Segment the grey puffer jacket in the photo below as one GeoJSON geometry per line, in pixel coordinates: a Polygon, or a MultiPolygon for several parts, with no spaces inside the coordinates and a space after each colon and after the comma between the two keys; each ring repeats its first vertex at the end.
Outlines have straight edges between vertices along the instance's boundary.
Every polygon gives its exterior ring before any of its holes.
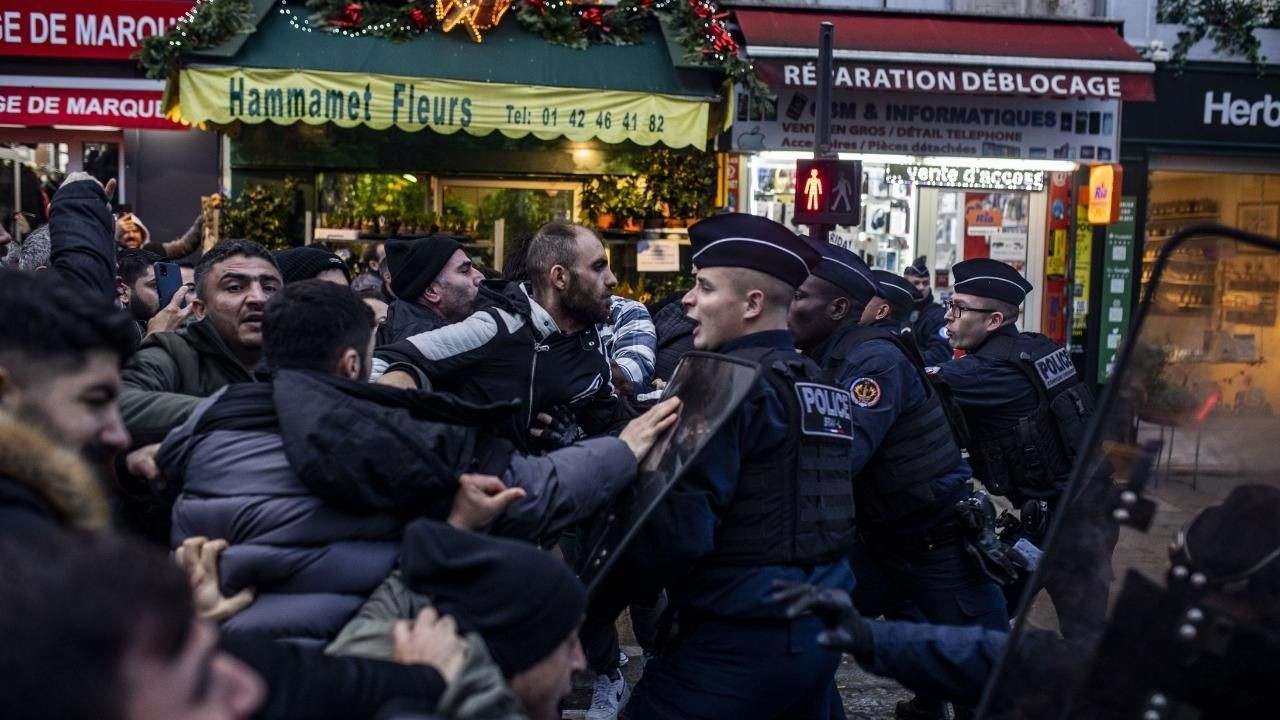
{"type": "Polygon", "coordinates": [[[395,566],[403,524],[417,516],[442,520],[448,515],[460,473],[485,472],[501,476],[506,485],[524,488],[527,494],[494,522],[492,532],[533,540],[550,537],[595,512],[635,476],[635,460],[627,446],[615,438],[592,439],[538,458],[513,454],[510,444],[494,440],[479,428],[511,413],[510,405],[472,406],[446,395],[407,392],[311,372],[280,370],[272,382],[231,385],[204,401],[184,424],[169,434],[156,459],[162,475],[181,492],[174,503],[171,543],[175,548],[191,536],[226,539],[231,545],[220,558],[220,580],[225,594],[256,587],[256,601],[226,622],[228,630],[250,630],[302,641],[323,642],[332,637],[395,566]]]}

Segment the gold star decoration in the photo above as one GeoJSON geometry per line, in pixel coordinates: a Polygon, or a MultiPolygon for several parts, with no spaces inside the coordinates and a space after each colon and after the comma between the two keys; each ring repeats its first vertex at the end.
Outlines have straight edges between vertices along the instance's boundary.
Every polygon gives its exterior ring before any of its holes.
{"type": "Polygon", "coordinates": [[[511,5],[511,0],[437,0],[435,7],[437,20],[441,22],[441,29],[445,32],[450,32],[460,24],[464,26],[474,41],[478,43],[482,41],[481,30],[488,30],[496,27],[502,17],[511,5]]]}

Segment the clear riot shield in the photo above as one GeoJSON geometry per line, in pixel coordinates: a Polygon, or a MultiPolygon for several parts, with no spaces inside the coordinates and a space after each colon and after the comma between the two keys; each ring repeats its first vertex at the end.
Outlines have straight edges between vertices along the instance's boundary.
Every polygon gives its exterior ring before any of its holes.
{"type": "Polygon", "coordinates": [[[756,363],[724,355],[694,351],[683,356],[661,398],[679,397],[682,401],[678,422],[660,438],[641,462],[636,482],[630,485],[590,529],[585,547],[589,548],[574,568],[590,594],[594,593],[616,560],[692,461],[724,422],[742,402],[759,377],[760,367],[756,363]]]}
{"type": "Polygon", "coordinates": [[[1280,683],[1270,676],[1280,664],[1280,647],[1269,639],[1280,626],[1280,432],[1280,242],[1216,226],[1199,226],[1172,237],[1146,267],[1142,307],[1091,424],[1061,510],[1026,594],[1007,647],[983,696],[979,717],[1052,718],[1198,718],[1280,716],[1280,683]]]}

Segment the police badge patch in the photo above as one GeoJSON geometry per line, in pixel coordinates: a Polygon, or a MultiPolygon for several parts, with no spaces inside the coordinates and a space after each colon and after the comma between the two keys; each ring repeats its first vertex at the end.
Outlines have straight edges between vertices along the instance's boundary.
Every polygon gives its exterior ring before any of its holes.
{"type": "Polygon", "coordinates": [[[1060,348],[1052,353],[1034,362],[1034,366],[1046,389],[1052,388],[1059,384],[1075,377],[1075,371],[1068,349],[1060,348]]]}
{"type": "Polygon", "coordinates": [[[867,377],[863,377],[854,381],[849,389],[854,403],[863,408],[873,408],[880,402],[881,396],[881,389],[877,381],[867,377]]]}
{"type": "Polygon", "coordinates": [[[806,435],[852,439],[852,412],[849,394],[836,387],[816,383],[798,382],[794,385],[801,412],[801,430],[806,435]]]}

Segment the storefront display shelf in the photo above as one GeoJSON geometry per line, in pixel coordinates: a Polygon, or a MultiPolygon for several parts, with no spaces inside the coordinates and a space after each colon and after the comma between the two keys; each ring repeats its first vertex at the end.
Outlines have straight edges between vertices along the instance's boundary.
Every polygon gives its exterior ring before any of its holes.
{"type": "Polygon", "coordinates": [[[1202,221],[1213,221],[1219,219],[1219,213],[1213,213],[1180,214],[1176,215],[1157,215],[1148,217],[1147,224],[1175,222],[1202,221]]]}

